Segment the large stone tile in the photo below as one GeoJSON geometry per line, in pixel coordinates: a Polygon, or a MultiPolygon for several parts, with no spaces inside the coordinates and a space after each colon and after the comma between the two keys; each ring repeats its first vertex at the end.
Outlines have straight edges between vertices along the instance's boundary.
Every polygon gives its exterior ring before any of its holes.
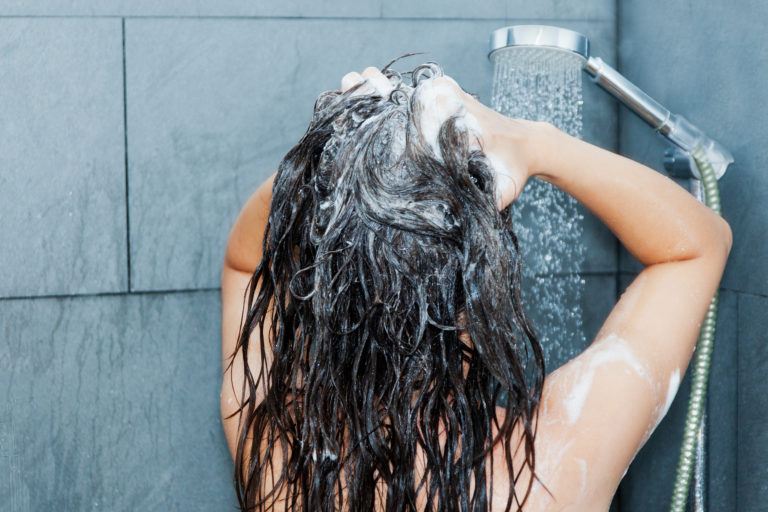
{"type": "Polygon", "coordinates": [[[382,17],[427,18],[452,18],[471,19],[476,18],[505,19],[507,12],[506,0],[481,0],[473,2],[468,2],[460,0],[428,0],[417,2],[406,0],[382,0],[382,17]]]}
{"type": "MultiPolygon", "coordinates": [[[[587,74],[583,74],[584,116],[583,140],[611,151],[618,151],[618,123],[617,106],[614,100],[592,82],[587,74]]],[[[584,243],[588,246],[587,256],[581,267],[581,272],[599,272],[616,270],[618,266],[616,247],[617,240],[607,227],[593,214],[580,204],[580,211],[584,218],[584,243]]],[[[598,56],[611,66],[616,66],[616,43],[613,23],[590,23],[562,22],[557,25],[582,32],[590,38],[591,51],[592,55],[598,56]]],[[[558,6],[567,4],[558,2],[558,6]]]]}
{"type": "MultiPolygon", "coordinates": [[[[768,11],[768,4],[754,0],[743,2],[736,8],[724,0],[708,1],[706,9],[692,9],[685,3],[653,0],[649,2],[630,1],[622,4],[620,53],[621,67],[626,76],[672,111],[683,115],[709,135],[724,144],[734,154],[735,162],[720,182],[724,217],[730,222],[734,235],[734,242],[730,263],[724,277],[724,287],[761,295],[768,294],[768,238],[763,235],[768,221],[768,210],[759,206],[768,199],[768,154],[763,148],[768,131],[762,106],[768,101],[766,53],[755,50],[764,47],[768,39],[764,27],[768,11]],[[662,40],[656,34],[668,34],[662,40]]],[[[651,129],[638,125],[621,129],[621,148],[632,155],[642,155],[643,149],[655,135],[651,129]]],[[[661,154],[654,151],[648,164],[661,168],[661,154]]]]}
{"type": "Polygon", "coordinates": [[[739,298],[738,294],[722,289],[719,294],[716,336],[709,379],[707,407],[708,412],[706,438],[708,486],[706,499],[708,510],[750,510],[737,508],[737,486],[738,412],[738,389],[739,375],[738,354],[739,332],[740,327],[739,298]]]}
{"type": "MultiPolygon", "coordinates": [[[[436,60],[467,89],[479,93],[482,100],[489,103],[492,68],[486,56],[488,34],[500,21],[345,20],[126,20],[126,38],[128,99],[128,128],[132,285],[137,290],[167,289],[217,286],[227,233],[243,203],[260,182],[269,175],[307,127],[315,97],[323,90],[338,88],[340,79],[349,70],[361,70],[370,65],[383,66],[388,60],[409,51],[431,51],[400,63],[398,69],[407,69],[427,60],[436,60]],[[372,32],[388,34],[386,38],[369,40],[372,32]],[[423,31],[429,29],[429,44],[425,43],[423,31]],[[294,35],[297,31],[306,35],[299,40],[294,35]]],[[[594,228],[585,232],[584,243],[595,255],[591,269],[616,268],[610,252],[611,238],[594,228]]],[[[607,23],[573,23],[583,29],[591,29],[609,57],[613,33],[607,23]]],[[[603,102],[589,108],[584,120],[609,118],[610,105],[603,102]]],[[[611,140],[611,130],[607,127],[596,134],[604,140],[611,140]]]]}
{"type": "Polygon", "coordinates": [[[0,253],[0,296],[19,296],[120,291],[126,289],[127,274],[121,25],[119,20],[47,19],[1,19],[0,24],[0,46],[2,57],[0,69],[0,110],[3,114],[0,130],[0,220],[0,234],[5,248],[0,253]]]}
{"type": "MultiPolygon", "coordinates": [[[[323,90],[338,88],[342,74],[371,65],[381,65],[406,51],[425,49],[412,21],[362,22],[302,20],[197,21],[193,20],[127,20],[129,148],[131,198],[134,286],[139,289],[217,286],[227,232],[248,195],[274,168],[307,127],[315,97],[323,90]],[[376,44],[358,45],[374,31],[390,32],[392,38],[376,44]],[[293,31],[300,31],[307,36],[296,40],[293,31]]],[[[411,58],[408,65],[437,58],[472,90],[479,90],[488,80],[488,65],[484,60],[470,58],[472,48],[478,50],[483,46],[482,36],[492,25],[475,33],[476,23],[446,22],[434,25],[431,46],[438,54],[411,58]]]]}
{"type": "Polygon", "coordinates": [[[146,0],[73,0],[68,2],[40,1],[32,3],[19,0],[0,0],[0,15],[23,16],[27,15],[44,16],[224,16],[229,17],[268,16],[317,17],[380,17],[461,18],[527,18],[613,20],[615,16],[615,3],[608,0],[591,0],[587,2],[566,2],[559,0],[524,2],[520,0],[482,0],[471,3],[456,0],[442,1],[407,2],[402,0],[366,0],[362,1],[300,0],[250,2],[242,0],[219,0],[215,2],[207,2],[199,0],[168,0],[161,2],[146,0]]]}
{"type": "Polygon", "coordinates": [[[0,313],[3,336],[0,341],[0,389],[3,405],[0,411],[0,460],[7,464],[0,486],[0,509],[23,512],[42,510],[189,510],[198,511],[225,510],[235,506],[231,477],[233,469],[219,419],[220,368],[219,297],[216,291],[175,294],[150,294],[4,301],[0,313]]]}
{"type": "Polygon", "coordinates": [[[766,374],[768,374],[768,333],[768,298],[743,294],[739,294],[738,373],[738,439],[736,492],[738,496],[738,510],[761,510],[768,499],[768,471],[765,462],[768,457],[768,431],[765,426],[768,421],[768,395],[766,383],[766,374]]]}
{"type": "Polygon", "coordinates": [[[90,0],[72,0],[64,2],[54,0],[31,2],[20,0],[0,0],[0,15],[9,16],[172,16],[188,17],[190,16],[227,17],[279,16],[298,17],[378,17],[381,12],[381,0],[294,0],[272,1],[222,0],[215,1],[195,0],[110,0],[106,1],[90,0]]]}
{"type": "Polygon", "coordinates": [[[614,22],[615,18],[615,2],[608,0],[592,0],[576,2],[569,2],[558,0],[549,0],[530,2],[519,0],[483,0],[472,2],[457,0],[427,0],[419,2],[413,2],[406,0],[384,0],[382,4],[382,16],[387,17],[450,18],[470,19],[475,18],[505,18],[511,22],[522,20],[532,24],[548,24],[557,19],[558,25],[562,25],[561,21],[585,20],[614,22]]]}
{"type": "Polygon", "coordinates": [[[547,20],[545,24],[552,20],[593,20],[614,21],[616,16],[616,2],[609,0],[587,0],[583,1],[549,0],[526,1],[522,0],[507,0],[507,17],[511,19],[518,18],[543,18],[547,20]]]}

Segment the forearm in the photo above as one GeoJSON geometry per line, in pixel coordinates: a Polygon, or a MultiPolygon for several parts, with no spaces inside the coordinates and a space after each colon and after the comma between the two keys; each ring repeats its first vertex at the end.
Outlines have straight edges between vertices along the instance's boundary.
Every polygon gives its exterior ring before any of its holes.
{"type": "Polygon", "coordinates": [[[566,134],[550,125],[545,125],[537,133],[537,157],[535,174],[573,196],[605,223],[631,253],[645,266],[662,262],[692,259],[725,246],[730,247],[730,229],[725,221],[672,180],[644,165],[566,134]]]}
{"type": "Polygon", "coordinates": [[[276,172],[269,176],[251,195],[241,210],[229,234],[225,255],[224,264],[231,268],[247,272],[253,272],[261,261],[263,236],[267,224],[272,196],[272,188],[276,172]]]}

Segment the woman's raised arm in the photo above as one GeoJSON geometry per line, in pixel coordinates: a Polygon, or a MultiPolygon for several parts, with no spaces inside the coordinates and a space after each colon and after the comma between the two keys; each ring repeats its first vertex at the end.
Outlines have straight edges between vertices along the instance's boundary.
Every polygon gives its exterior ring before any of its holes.
{"type": "Polygon", "coordinates": [[[532,172],[576,198],[603,221],[645,268],[625,291],[588,349],[546,377],[540,414],[546,414],[538,441],[546,452],[546,446],[562,447],[566,441],[571,442],[559,455],[563,463],[543,478],[569,486],[561,471],[571,471],[579,478],[579,486],[562,491],[565,496],[581,495],[581,503],[607,508],[626,469],[668,410],[693,353],[701,325],[722,276],[732,242],[731,231],[726,221],[702,204],[672,180],[639,163],[569,135],[544,122],[531,132],[536,149],[532,172]]]}

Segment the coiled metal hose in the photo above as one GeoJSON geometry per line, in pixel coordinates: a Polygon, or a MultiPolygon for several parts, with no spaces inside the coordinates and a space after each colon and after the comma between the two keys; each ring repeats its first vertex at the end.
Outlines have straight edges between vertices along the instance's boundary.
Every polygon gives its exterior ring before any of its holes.
{"type": "MultiPolygon", "coordinates": [[[[683,440],[680,452],[670,508],[671,512],[685,512],[691,481],[695,457],[702,460],[696,460],[698,469],[703,467],[704,451],[700,445],[704,440],[704,419],[708,381],[715,338],[719,291],[716,290],[710,304],[700,331],[695,352],[690,396],[684,429],[683,440]]],[[[697,147],[690,152],[699,170],[704,196],[704,203],[720,216],[721,210],[718,182],[715,171],[701,148],[697,147]]],[[[703,493],[698,488],[696,494],[696,510],[704,510],[703,493]]],[[[697,481],[704,478],[703,471],[697,471],[697,481]]],[[[697,486],[703,485],[703,479],[697,486]]]]}

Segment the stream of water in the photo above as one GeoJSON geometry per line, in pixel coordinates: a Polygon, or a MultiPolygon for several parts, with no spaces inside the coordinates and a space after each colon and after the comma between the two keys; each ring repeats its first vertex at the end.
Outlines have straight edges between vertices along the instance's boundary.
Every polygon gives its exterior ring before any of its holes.
{"type": "MultiPolygon", "coordinates": [[[[524,269],[523,298],[545,352],[548,373],[582,351],[586,345],[582,309],[585,281],[579,273],[587,251],[582,239],[584,217],[575,199],[546,182],[531,178],[522,194],[513,205],[513,218],[520,243],[524,269]]],[[[494,67],[491,103],[494,109],[510,117],[549,122],[573,136],[582,137],[582,59],[574,53],[554,49],[534,47],[513,47],[494,52],[491,57],[494,67]]]]}

